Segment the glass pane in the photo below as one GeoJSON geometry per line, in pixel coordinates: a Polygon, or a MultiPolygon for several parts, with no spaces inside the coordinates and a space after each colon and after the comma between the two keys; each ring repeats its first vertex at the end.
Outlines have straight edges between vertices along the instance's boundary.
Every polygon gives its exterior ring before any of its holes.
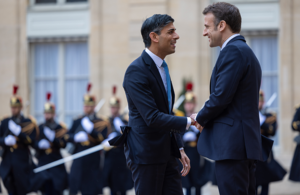
{"type": "MultiPolygon", "coordinates": [[[[65,94],[64,99],[65,111],[68,113],[83,113],[83,97],[86,92],[87,85],[88,83],[88,79],[69,79],[65,81],[65,94]]],[[[74,118],[76,116],[75,114],[74,118]]]]}
{"type": "Polygon", "coordinates": [[[263,76],[262,79],[261,89],[263,90],[265,95],[265,100],[267,102],[275,92],[277,94],[277,98],[275,100],[271,105],[270,108],[273,108],[273,110],[277,110],[278,106],[278,76],[263,76]]]}
{"type": "Polygon", "coordinates": [[[276,36],[271,36],[273,37],[252,37],[251,40],[251,46],[262,67],[262,71],[278,71],[278,41],[276,36]]]}
{"type": "Polygon", "coordinates": [[[58,61],[59,45],[57,44],[36,44],[34,48],[34,70],[35,74],[33,74],[37,77],[50,77],[57,76],[58,74],[58,61]]]}
{"type": "Polygon", "coordinates": [[[58,1],[56,0],[37,0],[35,1],[37,5],[38,4],[49,3],[55,3],[58,1]]]}
{"type": "Polygon", "coordinates": [[[89,74],[89,69],[88,50],[87,43],[85,42],[81,42],[79,43],[69,43],[65,44],[65,75],[68,76],[88,76],[89,74]]]}

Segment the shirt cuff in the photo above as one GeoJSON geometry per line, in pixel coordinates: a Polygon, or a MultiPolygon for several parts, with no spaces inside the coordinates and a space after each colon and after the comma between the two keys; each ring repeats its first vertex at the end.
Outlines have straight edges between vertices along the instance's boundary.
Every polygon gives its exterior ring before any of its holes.
{"type": "Polygon", "coordinates": [[[188,130],[191,124],[191,118],[189,117],[187,117],[187,123],[186,130],[188,130]]]}
{"type": "Polygon", "coordinates": [[[179,149],[179,150],[183,150],[185,148],[182,147],[180,148],[179,149]]]}

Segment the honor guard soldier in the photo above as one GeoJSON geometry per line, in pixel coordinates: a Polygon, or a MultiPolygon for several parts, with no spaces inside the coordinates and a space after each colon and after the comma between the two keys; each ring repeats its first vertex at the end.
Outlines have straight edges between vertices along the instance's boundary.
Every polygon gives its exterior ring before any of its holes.
{"type": "MultiPolygon", "coordinates": [[[[300,182],[300,135],[298,135],[294,140],[296,143],[297,145],[294,154],[291,167],[290,172],[289,178],[291,181],[300,182]]],[[[300,105],[296,106],[296,112],[293,119],[292,123],[292,127],[293,131],[297,131],[300,132],[300,105]]]]}
{"type": "MultiPolygon", "coordinates": [[[[183,137],[184,145],[184,149],[187,155],[190,159],[191,169],[188,175],[182,178],[182,184],[183,188],[186,188],[186,195],[191,195],[191,188],[195,187],[196,191],[195,195],[201,195],[201,188],[210,180],[211,174],[211,163],[198,154],[197,149],[197,142],[200,132],[195,126],[190,126],[190,128],[184,133],[183,137]]],[[[186,83],[186,89],[184,105],[184,109],[187,117],[195,113],[196,101],[196,97],[192,90],[194,85],[190,82],[186,83]]],[[[181,163],[178,165],[182,168],[181,163]]]]}
{"type": "Polygon", "coordinates": [[[35,140],[39,134],[38,128],[34,121],[28,118],[26,118],[20,113],[23,107],[22,98],[17,95],[18,86],[14,86],[13,95],[10,100],[10,104],[11,108],[12,116],[4,119],[1,123],[0,130],[0,144],[4,150],[2,156],[2,161],[0,167],[0,174],[3,181],[5,187],[10,195],[24,195],[32,191],[33,178],[36,178],[33,172],[34,164],[33,164],[29,146],[34,146],[35,140]]]}
{"type": "MultiPolygon", "coordinates": [[[[62,125],[58,124],[54,119],[55,115],[55,105],[50,102],[51,93],[47,93],[47,101],[44,106],[44,111],[45,123],[41,124],[39,127],[40,132],[39,137],[36,143],[37,152],[38,166],[42,166],[62,158],[60,151],[60,149],[65,147],[66,143],[63,137],[67,133],[67,129],[62,125]]],[[[48,179],[44,183],[42,189],[39,189],[46,195],[62,195],[64,189],[66,189],[68,184],[68,175],[64,164],[60,165],[44,171],[46,174],[48,179]]]]}
{"type": "MultiPolygon", "coordinates": [[[[96,101],[94,96],[89,94],[91,88],[91,84],[88,84],[87,93],[84,97],[84,115],[78,119],[74,120],[71,128],[64,138],[69,142],[75,143],[75,148],[74,153],[80,152],[95,146],[99,144],[106,138],[110,131],[109,123],[98,118],[97,117],[95,111],[94,112],[96,101]]],[[[70,194],[75,195],[80,191],[82,195],[94,195],[102,193],[102,188],[101,183],[103,182],[101,178],[100,161],[100,152],[96,152],[91,154],[84,156],[73,161],[69,177],[69,182],[70,194]]]]}
{"type": "MultiPolygon", "coordinates": [[[[261,191],[260,195],[268,195],[269,188],[269,184],[272,182],[279,181],[283,180],[284,176],[285,176],[286,172],[280,164],[274,159],[273,152],[271,152],[269,158],[266,162],[260,162],[260,160],[257,164],[256,173],[256,184],[257,186],[261,186],[261,191]]],[[[267,109],[263,109],[264,103],[264,93],[261,89],[259,95],[259,114],[261,130],[261,134],[267,137],[275,136],[277,128],[277,123],[276,114],[272,113],[269,113],[265,111],[263,111],[267,109]]]]}
{"type": "MultiPolygon", "coordinates": [[[[126,164],[126,161],[124,153],[124,147],[115,147],[105,152],[105,159],[103,171],[103,175],[104,187],[109,186],[111,191],[111,195],[126,195],[126,191],[133,188],[133,182],[130,170],[129,169],[126,164]]],[[[121,130],[120,126],[128,125],[128,121],[124,119],[124,115],[120,115],[120,99],[115,96],[116,92],[116,85],[113,88],[113,96],[110,100],[110,105],[111,115],[109,119],[110,124],[112,128],[112,133],[108,136],[108,140],[121,134],[121,130]]]]}

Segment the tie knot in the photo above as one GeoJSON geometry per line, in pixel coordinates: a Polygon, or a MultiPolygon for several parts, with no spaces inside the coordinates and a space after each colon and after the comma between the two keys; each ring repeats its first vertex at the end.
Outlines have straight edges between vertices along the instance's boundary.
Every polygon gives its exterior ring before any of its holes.
{"type": "Polygon", "coordinates": [[[163,67],[167,67],[167,65],[165,61],[163,61],[162,66],[163,67]]]}

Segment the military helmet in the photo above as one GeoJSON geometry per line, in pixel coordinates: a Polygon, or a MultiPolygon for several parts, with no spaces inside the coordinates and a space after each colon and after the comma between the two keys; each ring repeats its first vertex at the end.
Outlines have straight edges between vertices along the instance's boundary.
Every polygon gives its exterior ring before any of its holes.
{"type": "Polygon", "coordinates": [[[188,82],[186,85],[185,101],[186,102],[196,103],[196,97],[192,90],[193,90],[193,84],[192,82],[188,82]]]}
{"type": "Polygon", "coordinates": [[[50,102],[51,96],[52,95],[49,91],[46,95],[46,99],[47,101],[44,106],[44,113],[55,113],[55,107],[54,103],[52,103],[50,102]]]}
{"type": "Polygon", "coordinates": [[[17,95],[17,92],[19,87],[16,85],[14,85],[13,88],[13,95],[10,99],[10,103],[11,107],[22,107],[22,99],[21,97],[17,95]]]}
{"type": "Polygon", "coordinates": [[[111,97],[109,102],[111,107],[119,107],[120,105],[120,100],[117,96],[116,98],[116,93],[117,87],[115,86],[113,86],[113,90],[112,94],[113,92],[113,97],[111,97]]]}
{"type": "Polygon", "coordinates": [[[259,101],[264,101],[264,94],[263,90],[260,90],[259,93],[259,101]]]}
{"type": "Polygon", "coordinates": [[[90,82],[87,87],[87,94],[84,95],[84,105],[87,106],[95,106],[96,102],[95,96],[90,94],[90,92],[92,85],[90,82]]]}

